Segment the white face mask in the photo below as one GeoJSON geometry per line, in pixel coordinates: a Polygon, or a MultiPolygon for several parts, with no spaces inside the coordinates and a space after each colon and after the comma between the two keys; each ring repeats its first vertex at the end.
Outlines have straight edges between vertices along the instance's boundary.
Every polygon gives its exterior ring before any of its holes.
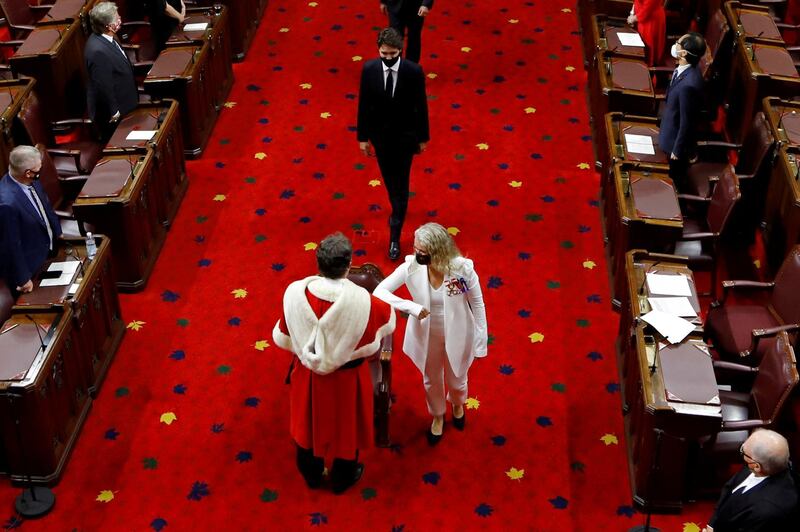
{"type": "Polygon", "coordinates": [[[677,43],[674,43],[671,48],[670,52],[672,57],[676,59],[678,59],[679,58],[677,48],[677,43]]]}

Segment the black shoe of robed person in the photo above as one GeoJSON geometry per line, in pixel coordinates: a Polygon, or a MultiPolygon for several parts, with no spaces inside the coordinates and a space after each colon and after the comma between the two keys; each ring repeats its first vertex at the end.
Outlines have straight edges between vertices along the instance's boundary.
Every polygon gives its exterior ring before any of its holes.
{"type": "Polygon", "coordinates": [[[344,493],[348,489],[359,481],[363,474],[365,467],[363,463],[358,463],[355,468],[352,477],[345,482],[337,485],[333,485],[332,488],[333,493],[338,495],[344,493]]]}
{"type": "Polygon", "coordinates": [[[388,252],[388,256],[390,260],[395,261],[400,258],[400,247],[399,242],[391,241],[389,247],[388,252]]]}

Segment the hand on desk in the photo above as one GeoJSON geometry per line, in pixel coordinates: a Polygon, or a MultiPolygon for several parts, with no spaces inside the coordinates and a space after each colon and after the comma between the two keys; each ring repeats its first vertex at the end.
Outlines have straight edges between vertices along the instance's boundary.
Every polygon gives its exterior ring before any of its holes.
{"type": "Polygon", "coordinates": [[[16,290],[22,293],[29,293],[33,291],[33,283],[31,279],[24,284],[22,286],[18,286],[17,285],[16,290]]]}

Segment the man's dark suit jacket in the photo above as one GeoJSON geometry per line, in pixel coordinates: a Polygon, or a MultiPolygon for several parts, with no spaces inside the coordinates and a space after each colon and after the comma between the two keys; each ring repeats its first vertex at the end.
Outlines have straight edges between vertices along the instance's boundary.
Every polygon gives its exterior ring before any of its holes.
{"type": "Polygon", "coordinates": [[[745,467],[724,485],[714,514],[709,522],[715,532],[789,532],[798,530],[798,515],[797,511],[798,499],[798,487],[793,480],[790,471],[771,476],[744,493],[731,493],[751,472],[745,467]]]}
{"type": "MultiPolygon", "coordinates": [[[[4,274],[10,287],[20,286],[31,280],[48,256],[49,250],[49,241],[46,227],[39,214],[23,190],[6,173],[0,181],[0,257],[3,263],[0,269],[4,274]]],[[[33,185],[45,209],[53,235],[54,240],[61,235],[60,223],[41,184],[37,180],[33,185]]]]}
{"type": "Polygon", "coordinates": [[[668,154],[673,153],[680,159],[687,159],[694,155],[696,128],[703,99],[703,80],[697,67],[693,66],[686,69],[680,75],[668,88],[666,95],[666,101],[660,125],[659,142],[660,148],[668,154]]]}
{"type": "Polygon", "coordinates": [[[403,148],[416,150],[419,143],[428,142],[430,138],[424,73],[420,65],[401,58],[395,86],[394,97],[390,98],[385,94],[382,61],[378,59],[367,61],[362,71],[358,107],[358,116],[357,137],[360,142],[370,141],[377,145],[393,144],[399,149],[403,148]]]}
{"type": "Polygon", "coordinates": [[[93,33],[89,38],[85,47],[84,57],[89,79],[89,84],[87,92],[87,101],[90,118],[101,128],[107,125],[112,116],[118,111],[122,116],[135,109],[138,103],[138,93],[132,65],[120,52],[116,45],[101,35],[93,33]]]}
{"type": "Polygon", "coordinates": [[[380,0],[380,4],[385,4],[389,10],[398,15],[404,7],[408,8],[412,8],[415,15],[418,11],[419,7],[424,6],[431,10],[435,0],[380,0]]]}

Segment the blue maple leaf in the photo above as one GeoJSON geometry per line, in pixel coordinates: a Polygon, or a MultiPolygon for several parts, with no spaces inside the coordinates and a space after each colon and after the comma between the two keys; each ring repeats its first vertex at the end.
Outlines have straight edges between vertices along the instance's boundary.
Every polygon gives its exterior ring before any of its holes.
{"type": "Polygon", "coordinates": [[[501,278],[496,276],[491,276],[488,281],[487,286],[489,288],[498,288],[502,286],[503,282],[501,278]]]}
{"type": "Polygon", "coordinates": [[[342,25],[338,24],[334,24],[331,28],[331,30],[335,31],[339,31],[343,28],[342,25]]]}
{"type": "Polygon", "coordinates": [[[480,88],[475,90],[476,94],[481,95],[485,94],[485,89],[480,88]]]}
{"type": "Polygon", "coordinates": [[[175,302],[181,297],[178,293],[170,291],[171,290],[165,290],[161,295],[163,301],[168,302],[175,302]]]}
{"type": "Polygon", "coordinates": [[[281,66],[274,66],[272,70],[278,72],[283,70],[283,67],[281,66]]]}
{"type": "Polygon", "coordinates": [[[216,168],[220,169],[225,167],[225,163],[221,162],[216,162],[215,165],[216,168]]]}
{"type": "Polygon", "coordinates": [[[261,89],[261,87],[257,85],[253,84],[248,84],[246,88],[249,91],[260,91],[261,89]]]}
{"type": "Polygon", "coordinates": [[[440,479],[440,474],[434,471],[432,472],[428,472],[422,475],[422,479],[425,484],[437,485],[440,479]]]}
{"type": "Polygon", "coordinates": [[[560,496],[556,496],[555,498],[548,500],[555,509],[566,509],[568,505],[568,500],[560,496]]]}
{"type": "Polygon", "coordinates": [[[461,126],[456,124],[456,125],[451,126],[451,131],[456,132],[460,132],[462,131],[462,127],[461,126]]]}
{"type": "Polygon", "coordinates": [[[166,520],[162,518],[158,517],[152,520],[150,524],[150,527],[157,532],[159,532],[164,529],[167,525],[168,524],[166,520]]]}
{"type": "Polygon", "coordinates": [[[547,203],[551,203],[555,201],[555,198],[549,195],[545,195],[540,198],[543,202],[547,203]]]}
{"type": "Polygon", "coordinates": [[[541,416],[537,417],[536,422],[539,426],[544,427],[552,426],[554,424],[553,423],[550,417],[544,416],[541,416]]]}
{"type": "Polygon", "coordinates": [[[242,463],[248,462],[252,460],[252,452],[248,451],[240,451],[236,454],[235,458],[237,462],[242,463]]]}
{"type": "Polygon", "coordinates": [[[495,435],[490,438],[494,446],[501,446],[505,445],[506,441],[506,437],[502,435],[495,435]]]}
{"type": "Polygon", "coordinates": [[[543,156],[539,153],[531,153],[530,157],[535,160],[539,160],[543,158],[543,156]]]}
{"type": "Polygon", "coordinates": [[[171,353],[170,352],[169,358],[170,358],[177,361],[185,359],[185,352],[182,350],[176,350],[171,353]]]}
{"type": "Polygon", "coordinates": [[[402,454],[403,449],[403,445],[399,443],[391,443],[389,447],[390,452],[397,454],[402,454]]]}
{"type": "Polygon", "coordinates": [[[427,167],[422,171],[426,174],[432,174],[434,173],[434,169],[430,167],[427,167]]]}
{"type": "Polygon", "coordinates": [[[285,267],[285,265],[281,263],[273,263],[271,266],[271,268],[275,271],[279,272],[283,270],[285,267]]]}
{"type": "Polygon", "coordinates": [[[502,83],[506,81],[505,77],[498,75],[494,77],[493,82],[498,83],[502,83]]]}
{"type": "Polygon", "coordinates": [[[212,262],[210,259],[205,258],[198,260],[198,266],[201,267],[206,267],[210,266],[212,262]]]}
{"type": "Polygon", "coordinates": [[[293,164],[300,164],[303,162],[303,158],[293,158],[292,161],[293,164]]]}
{"type": "Polygon", "coordinates": [[[356,132],[357,130],[357,126],[352,125],[350,125],[346,127],[349,132],[356,132]]]}
{"type": "Polygon", "coordinates": [[[200,244],[204,242],[205,242],[205,236],[203,235],[196,235],[194,239],[195,243],[200,244]]]}
{"type": "Polygon", "coordinates": [[[434,217],[438,216],[438,211],[436,210],[430,210],[426,212],[426,215],[429,217],[434,217]]]}
{"type": "Polygon", "coordinates": [[[369,206],[369,210],[370,212],[374,212],[381,211],[382,209],[382,207],[380,205],[376,204],[370,204],[369,206]]]}
{"type": "Polygon", "coordinates": [[[621,505],[623,506],[619,506],[616,512],[617,516],[625,516],[629,518],[633,517],[635,515],[635,511],[633,507],[626,505],[621,505]]]}
{"type": "Polygon", "coordinates": [[[301,223],[305,224],[310,223],[312,219],[311,218],[307,216],[302,216],[304,217],[300,217],[298,221],[301,223]]]}
{"type": "Polygon", "coordinates": [[[486,503],[481,503],[476,507],[474,511],[478,516],[482,517],[486,517],[491,516],[494,510],[493,507],[486,503]]]}
{"type": "Polygon", "coordinates": [[[295,194],[294,190],[290,189],[286,189],[282,191],[280,195],[280,199],[290,199],[295,196],[295,194]]]}
{"type": "Polygon", "coordinates": [[[258,122],[261,124],[268,124],[269,122],[268,118],[263,117],[258,120],[258,122]]]}
{"type": "Polygon", "coordinates": [[[324,179],[325,177],[325,173],[323,172],[314,172],[312,175],[313,178],[319,180],[324,179]]]}
{"type": "Polygon", "coordinates": [[[456,182],[457,183],[450,183],[448,186],[449,189],[454,190],[460,190],[461,188],[461,184],[456,182]]]}
{"type": "Polygon", "coordinates": [[[620,391],[620,387],[619,383],[608,383],[606,386],[606,390],[608,393],[612,393],[612,394],[620,391]]]}
{"type": "Polygon", "coordinates": [[[337,74],[339,71],[339,69],[334,67],[328,69],[328,72],[332,74],[337,74]]]}
{"type": "Polygon", "coordinates": [[[592,199],[588,201],[589,206],[594,207],[599,207],[599,200],[593,199],[592,199]]]}
{"type": "Polygon", "coordinates": [[[508,132],[512,132],[514,129],[515,128],[511,125],[507,125],[509,124],[503,126],[503,130],[504,130],[508,132]]]}
{"type": "Polygon", "coordinates": [[[494,207],[499,206],[500,202],[498,200],[492,199],[487,201],[487,205],[491,207],[494,207]]]}
{"type": "Polygon", "coordinates": [[[309,101],[308,99],[302,99],[297,102],[301,105],[308,105],[309,101]]]}
{"type": "Polygon", "coordinates": [[[591,352],[587,354],[587,356],[590,360],[595,361],[602,360],[603,358],[602,354],[598,352],[594,351],[591,352]]]}
{"type": "Polygon", "coordinates": [[[120,433],[113,427],[108,429],[107,429],[105,433],[104,434],[104,438],[108,440],[116,440],[120,433]]]}
{"type": "Polygon", "coordinates": [[[520,309],[518,312],[518,316],[522,318],[529,318],[531,315],[531,311],[526,309],[520,309]]]}
{"type": "Polygon", "coordinates": [[[461,108],[461,104],[459,103],[452,103],[451,106],[452,109],[459,109],[461,108]]]}
{"type": "Polygon", "coordinates": [[[506,170],[511,166],[507,163],[500,163],[499,165],[498,163],[498,168],[502,170],[506,170]]]}
{"type": "Polygon", "coordinates": [[[21,527],[24,521],[15,516],[12,516],[4,522],[3,526],[4,530],[15,529],[21,527]]]}
{"type": "Polygon", "coordinates": [[[272,142],[273,140],[273,138],[268,136],[266,136],[261,139],[262,143],[266,143],[267,144],[272,142]]]}
{"type": "Polygon", "coordinates": [[[393,525],[391,530],[393,531],[391,532],[404,532],[405,528],[405,526],[404,524],[400,524],[398,525],[393,525]]]}
{"type": "Polygon", "coordinates": [[[580,120],[576,117],[570,117],[568,120],[568,122],[572,124],[576,124],[580,122],[580,120]]]}
{"type": "Polygon", "coordinates": [[[199,481],[195,481],[193,484],[189,493],[186,498],[190,500],[200,501],[204,497],[210,495],[210,490],[207,483],[199,481]]]}
{"type": "Polygon", "coordinates": [[[318,526],[323,524],[327,524],[328,520],[327,516],[325,514],[318,512],[313,513],[309,514],[310,520],[310,524],[314,526],[318,526]]]}
{"type": "Polygon", "coordinates": [[[581,135],[581,140],[585,142],[588,142],[592,140],[592,139],[591,135],[583,135],[582,137],[581,135]]]}
{"type": "Polygon", "coordinates": [[[518,258],[521,260],[525,261],[526,260],[530,260],[531,256],[532,256],[530,253],[526,252],[519,252],[518,254],[518,258]]]}
{"type": "Polygon", "coordinates": [[[261,400],[257,397],[247,397],[244,402],[245,406],[252,407],[257,407],[260,403],[261,400]]]}
{"type": "Polygon", "coordinates": [[[601,296],[598,294],[592,294],[588,296],[587,297],[587,302],[590,303],[601,303],[601,296]]]}
{"type": "Polygon", "coordinates": [[[239,326],[241,323],[241,319],[238,317],[231,317],[227,322],[229,326],[239,326]]]}
{"type": "Polygon", "coordinates": [[[216,434],[220,433],[224,431],[224,423],[213,423],[211,427],[211,431],[216,434]]]}
{"type": "Polygon", "coordinates": [[[501,233],[495,233],[491,235],[490,239],[493,241],[501,241],[503,238],[501,233]]]}
{"type": "Polygon", "coordinates": [[[267,210],[263,208],[259,208],[255,210],[255,214],[259,216],[262,216],[266,214],[267,210]]]}
{"type": "Polygon", "coordinates": [[[367,254],[366,250],[362,249],[356,249],[358,250],[354,250],[353,253],[356,256],[360,256],[358,257],[364,256],[367,254]]]}
{"type": "Polygon", "coordinates": [[[347,93],[345,96],[346,99],[351,100],[355,100],[357,97],[358,96],[354,93],[347,93]]]}
{"type": "Polygon", "coordinates": [[[514,373],[515,369],[512,365],[511,365],[504,364],[499,366],[499,372],[504,375],[510,375],[514,373]]]}
{"type": "Polygon", "coordinates": [[[321,150],[325,150],[327,147],[327,145],[323,143],[318,143],[316,146],[317,149],[321,150]]]}
{"type": "Polygon", "coordinates": [[[173,387],[173,392],[176,394],[181,394],[181,395],[185,394],[185,393],[187,389],[186,385],[182,384],[178,384],[173,387]]]}

